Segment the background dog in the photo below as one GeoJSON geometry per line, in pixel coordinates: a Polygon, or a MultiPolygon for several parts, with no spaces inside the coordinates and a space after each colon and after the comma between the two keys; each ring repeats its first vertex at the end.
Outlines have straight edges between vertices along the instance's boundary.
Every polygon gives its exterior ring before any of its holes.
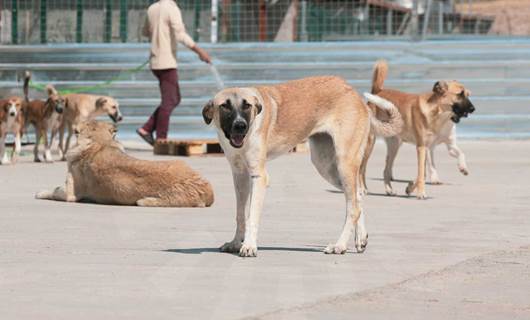
{"type": "Polygon", "coordinates": [[[26,102],[26,124],[32,124],[35,129],[36,140],[34,148],[34,162],[40,162],[39,153],[39,146],[42,138],[44,138],[45,150],[43,157],[46,162],[53,162],[53,158],[51,152],[51,147],[53,144],[54,139],[62,124],[64,111],[66,102],[65,98],[61,96],[51,84],[46,87],[48,96],[47,100],[34,100],[30,101],[28,96],[29,88],[29,83],[31,76],[30,72],[25,72],[24,89],[24,94],[26,102]],[[50,133],[50,136],[48,140],[48,133],[50,133]]]}
{"type": "MultiPolygon", "coordinates": [[[[466,117],[476,109],[469,99],[470,92],[461,84],[456,81],[440,81],[435,83],[432,92],[421,94],[412,94],[390,89],[383,89],[383,84],[386,77],[388,68],[385,61],[378,61],[375,65],[372,84],[372,93],[391,101],[399,110],[404,121],[403,130],[396,135],[385,139],[387,146],[387,155],[384,173],[385,188],[388,195],[395,195],[391,185],[393,162],[403,141],[417,145],[418,173],[415,182],[408,185],[406,189],[407,195],[417,190],[417,198],[422,199],[426,198],[425,189],[425,167],[427,159],[431,173],[431,180],[435,183],[439,182],[437,173],[434,167],[433,150],[437,144],[446,143],[451,155],[458,158],[458,164],[460,171],[464,174],[468,173],[464,155],[456,144],[456,130],[454,124],[459,122],[462,117],[466,117]]],[[[366,183],[365,178],[367,162],[372,151],[376,138],[372,135],[369,140],[361,169],[361,182],[366,193],[366,183]]],[[[384,112],[376,110],[378,118],[386,118],[384,112]]]]}
{"type": "Polygon", "coordinates": [[[21,151],[21,138],[24,127],[24,102],[22,98],[18,97],[11,97],[4,100],[0,100],[0,154],[1,164],[15,163],[21,151]],[[5,146],[6,139],[9,132],[15,135],[15,142],[13,154],[11,159],[8,157],[5,146]]]}
{"type": "Polygon", "coordinates": [[[102,204],[147,206],[158,207],[202,207],[211,206],[214,200],[214,195],[211,185],[182,161],[148,161],[136,159],[127,155],[124,151],[122,145],[115,140],[116,128],[112,124],[94,121],[80,123],[76,129],[77,145],[67,154],[68,168],[66,183],[64,187],[59,187],[52,191],[41,191],[35,197],[39,199],[48,199],[73,202],[78,201],[88,201],[102,204]]]}
{"type": "Polygon", "coordinates": [[[73,133],[74,127],[82,122],[91,120],[101,115],[107,114],[115,124],[122,120],[122,115],[120,111],[118,102],[114,99],[110,97],[85,94],[68,94],[63,97],[66,99],[66,106],[64,114],[63,126],[60,130],[60,147],[62,151],[62,160],[66,160],[66,154],[68,150],[73,133]],[[66,143],[64,143],[64,132],[66,128],[68,132],[66,143]]]}
{"type": "Polygon", "coordinates": [[[231,88],[220,91],[203,109],[203,116],[206,124],[215,123],[220,143],[231,166],[237,200],[236,229],[234,239],[224,244],[219,250],[226,252],[238,252],[241,257],[252,257],[257,255],[257,233],[267,184],[266,161],[288,152],[299,143],[308,138],[310,142],[311,159],[321,176],[336,187],[344,191],[346,202],[346,218],[342,233],[336,243],[327,247],[324,253],[345,254],[351,233],[355,230],[355,245],[358,252],[363,252],[367,244],[367,234],[357,189],[359,168],[371,124],[375,132],[387,135],[397,134],[400,124],[400,115],[393,105],[383,99],[369,95],[371,101],[381,108],[390,109],[390,119],[386,125],[371,116],[369,110],[355,90],[339,77],[313,77],[287,82],[280,85],[245,88],[231,88]],[[249,203],[249,214],[245,214],[249,203]]]}

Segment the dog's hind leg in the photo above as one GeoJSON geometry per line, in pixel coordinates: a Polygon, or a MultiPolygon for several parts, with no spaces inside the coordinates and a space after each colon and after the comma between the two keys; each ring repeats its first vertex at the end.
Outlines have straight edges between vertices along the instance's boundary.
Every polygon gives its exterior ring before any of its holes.
{"type": "Polygon", "coordinates": [[[399,138],[394,136],[395,137],[386,138],[385,140],[387,148],[387,153],[384,172],[383,177],[384,175],[384,182],[386,194],[392,196],[397,194],[393,190],[391,183],[393,179],[393,165],[399,149],[401,145],[401,142],[399,138]]]}
{"type": "Polygon", "coordinates": [[[441,184],[435,165],[434,158],[434,152],[435,144],[431,145],[427,153],[426,154],[426,163],[428,175],[429,175],[431,184],[433,184],[437,185],[441,184]]]}
{"type": "Polygon", "coordinates": [[[363,160],[361,164],[360,173],[360,190],[361,194],[366,195],[368,192],[368,190],[366,182],[366,176],[367,164],[374,147],[376,139],[376,138],[375,134],[371,133],[368,138],[368,139],[364,153],[363,160]]]}
{"type": "Polygon", "coordinates": [[[347,249],[347,244],[353,232],[356,231],[355,241],[355,245],[358,252],[363,252],[367,244],[367,235],[364,223],[364,217],[360,218],[362,213],[360,202],[360,195],[357,189],[359,182],[360,156],[361,148],[363,144],[359,142],[351,143],[348,141],[334,141],[329,134],[318,134],[310,137],[311,155],[311,159],[317,170],[326,180],[338,188],[343,189],[346,200],[346,216],[342,232],[336,243],[325,248],[324,252],[328,254],[344,254],[347,249]]]}
{"type": "Polygon", "coordinates": [[[35,134],[36,138],[35,145],[33,150],[34,158],[34,162],[41,162],[40,158],[39,157],[39,148],[41,137],[41,135],[42,131],[40,127],[35,127],[35,134]]]}
{"type": "Polygon", "coordinates": [[[234,237],[230,242],[227,242],[220,247],[221,252],[237,253],[240,251],[245,234],[246,226],[246,210],[250,192],[250,177],[246,169],[241,169],[232,167],[233,177],[233,181],[235,189],[237,206],[236,213],[236,229],[234,237]]]}

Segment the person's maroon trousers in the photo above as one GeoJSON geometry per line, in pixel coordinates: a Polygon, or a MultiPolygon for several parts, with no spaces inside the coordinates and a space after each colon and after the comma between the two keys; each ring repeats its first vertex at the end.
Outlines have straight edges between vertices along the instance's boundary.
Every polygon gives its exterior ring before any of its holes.
{"type": "Polygon", "coordinates": [[[156,109],[142,128],[148,133],[152,133],[156,131],[156,139],[166,139],[167,137],[170,119],[170,116],[174,108],[180,103],[181,99],[180,90],[178,82],[178,78],[177,69],[166,69],[162,70],[152,70],[153,74],[158,78],[161,95],[161,105],[156,109]]]}

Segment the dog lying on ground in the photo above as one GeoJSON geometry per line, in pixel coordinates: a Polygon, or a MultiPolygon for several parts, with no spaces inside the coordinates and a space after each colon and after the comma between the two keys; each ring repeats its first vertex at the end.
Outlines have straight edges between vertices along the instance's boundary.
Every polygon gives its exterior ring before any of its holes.
{"type": "Polygon", "coordinates": [[[43,155],[46,162],[53,162],[53,158],[51,152],[51,147],[53,144],[54,139],[62,124],[63,118],[63,113],[65,106],[65,100],[55,89],[51,84],[46,87],[48,96],[47,100],[34,100],[30,101],[28,97],[29,87],[29,81],[31,77],[31,73],[27,72],[25,74],[24,87],[24,93],[26,101],[26,124],[32,124],[35,129],[36,141],[34,149],[34,162],[41,162],[39,155],[39,147],[41,138],[44,138],[45,151],[43,155]],[[50,133],[50,137],[48,139],[48,133],[50,133]]]}
{"type": "Polygon", "coordinates": [[[330,183],[343,191],[346,199],[346,218],[342,233],[336,243],[327,247],[324,253],[345,254],[351,233],[355,230],[355,247],[358,252],[363,252],[367,244],[367,235],[357,187],[359,169],[370,128],[380,135],[391,136],[399,132],[401,124],[400,114],[394,106],[386,100],[368,94],[367,98],[379,107],[390,111],[390,121],[384,123],[370,116],[370,111],[356,91],[341,78],[329,76],[307,78],[270,86],[225,89],[216,94],[203,108],[203,116],[206,124],[215,123],[220,143],[231,166],[237,200],[236,229],[234,239],[220,247],[220,251],[236,253],[243,257],[257,256],[257,234],[267,184],[266,161],[288,152],[305,139],[310,140],[311,159],[319,174],[330,183]]]}
{"type": "Polygon", "coordinates": [[[18,97],[11,97],[4,100],[0,100],[0,163],[4,165],[6,164],[15,163],[21,151],[21,137],[23,132],[25,119],[24,114],[24,102],[22,98],[18,97]],[[14,151],[11,159],[8,157],[5,144],[8,133],[12,133],[15,137],[14,151]]]}
{"type": "Polygon", "coordinates": [[[60,130],[60,140],[59,144],[62,152],[62,160],[66,160],[66,154],[68,151],[73,133],[73,128],[82,122],[91,120],[101,115],[107,114],[115,124],[122,120],[122,115],[120,111],[118,102],[114,99],[110,97],[85,94],[67,94],[63,96],[66,100],[66,106],[64,116],[63,125],[60,130]],[[68,131],[66,142],[64,144],[64,134],[66,128],[68,131]]]}
{"type": "MultiPolygon", "coordinates": [[[[415,144],[417,148],[418,170],[416,181],[408,185],[406,189],[407,196],[417,190],[417,198],[422,199],[426,198],[425,187],[425,173],[426,160],[430,171],[430,178],[433,183],[439,183],[438,175],[434,166],[433,152],[436,145],[443,143],[447,145],[450,155],[458,159],[458,168],[465,175],[469,174],[463,153],[456,144],[456,130],[455,123],[459,122],[462,117],[466,117],[476,109],[469,99],[470,93],[464,86],[456,81],[439,81],[435,83],[432,92],[421,94],[412,94],[390,89],[383,89],[383,84],[387,74],[387,64],[383,61],[378,61],[375,66],[372,84],[372,93],[390,101],[398,108],[404,121],[403,130],[397,135],[385,138],[387,149],[386,163],[384,173],[385,190],[388,195],[395,195],[391,185],[393,163],[400,146],[404,142],[415,144]]],[[[365,178],[366,166],[375,142],[375,137],[371,134],[361,168],[361,183],[365,193],[367,189],[365,178]]],[[[384,118],[385,116],[381,111],[377,110],[377,118],[384,118]]]]}
{"type": "Polygon", "coordinates": [[[75,130],[78,144],[67,153],[68,169],[65,187],[58,187],[53,191],[42,191],[37,194],[36,198],[71,202],[84,201],[113,205],[133,205],[153,207],[210,207],[215,199],[211,185],[182,161],[148,161],[136,159],[126,154],[121,144],[115,140],[116,128],[111,124],[94,121],[81,123],[75,130]]]}

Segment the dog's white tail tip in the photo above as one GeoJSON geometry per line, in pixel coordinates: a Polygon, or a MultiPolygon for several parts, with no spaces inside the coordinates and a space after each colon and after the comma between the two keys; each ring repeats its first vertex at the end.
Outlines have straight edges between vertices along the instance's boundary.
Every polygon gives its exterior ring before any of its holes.
{"type": "Polygon", "coordinates": [[[370,94],[372,93],[365,92],[364,95],[365,98],[370,102],[374,104],[383,109],[388,110],[394,108],[394,105],[389,101],[376,95],[370,94]]]}

